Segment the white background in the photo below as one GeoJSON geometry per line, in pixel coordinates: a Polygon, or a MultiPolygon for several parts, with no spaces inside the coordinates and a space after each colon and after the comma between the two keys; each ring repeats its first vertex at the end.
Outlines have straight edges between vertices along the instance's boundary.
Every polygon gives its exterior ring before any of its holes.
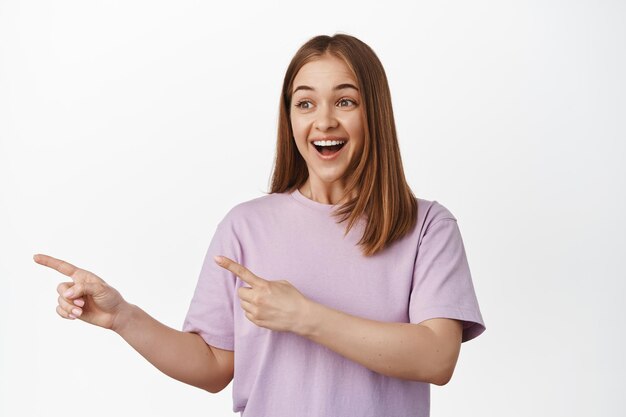
{"type": "Polygon", "coordinates": [[[0,1],[0,416],[232,415],[232,384],[216,396],[174,380],[159,372],[114,333],[76,321],[64,321],[56,313],[58,283],[67,278],[32,261],[33,253],[50,254],[96,273],[161,322],[180,329],[216,222],[235,204],[261,196],[268,190],[275,146],[279,93],[286,66],[299,46],[315,34],[349,33],[368,43],[383,61],[390,83],[404,167],[415,195],[444,204],[458,218],[487,332],[464,345],[451,383],[432,387],[431,416],[624,416],[623,390],[626,382],[623,297],[626,293],[624,274],[626,189],[626,3],[615,1],[488,1],[392,2],[344,1],[287,2],[115,1],[0,1]]]}

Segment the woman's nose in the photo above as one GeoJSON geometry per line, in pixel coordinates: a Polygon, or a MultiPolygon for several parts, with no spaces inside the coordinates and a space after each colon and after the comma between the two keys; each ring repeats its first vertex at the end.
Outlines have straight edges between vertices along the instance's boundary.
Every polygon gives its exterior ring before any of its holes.
{"type": "Polygon", "coordinates": [[[334,114],[334,109],[330,106],[320,106],[315,123],[315,127],[319,130],[324,131],[338,126],[338,122],[334,114]]]}

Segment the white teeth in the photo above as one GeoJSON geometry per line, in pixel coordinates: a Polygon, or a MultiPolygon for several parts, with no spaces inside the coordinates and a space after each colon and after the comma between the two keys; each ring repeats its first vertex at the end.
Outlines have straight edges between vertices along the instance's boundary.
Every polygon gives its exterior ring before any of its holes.
{"type": "Polygon", "coordinates": [[[317,146],[332,146],[342,144],[346,142],[344,141],[337,141],[331,140],[333,141],[314,141],[313,144],[317,146]]]}

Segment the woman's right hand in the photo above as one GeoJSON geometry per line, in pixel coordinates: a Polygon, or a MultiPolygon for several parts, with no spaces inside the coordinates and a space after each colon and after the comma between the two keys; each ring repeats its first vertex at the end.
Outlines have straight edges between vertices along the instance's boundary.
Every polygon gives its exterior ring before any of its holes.
{"type": "Polygon", "coordinates": [[[52,268],[65,275],[71,277],[73,282],[64,282],[59,284],[57,288],[59,295],[56,311],[61,317],[72,320],[76,318],[107,329],[113,329],[116,325],[116,319],[120,313],[128,304],[117,290],[109,285],[99,277],[91,272],[77,267],[67,262],[42,254],[36,254],[33,258],[36,263],[52,268]]]}

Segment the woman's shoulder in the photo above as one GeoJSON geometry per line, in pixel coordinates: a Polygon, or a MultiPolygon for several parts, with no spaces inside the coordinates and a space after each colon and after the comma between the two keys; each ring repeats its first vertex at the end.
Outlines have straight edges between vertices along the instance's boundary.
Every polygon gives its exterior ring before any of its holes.
{"type": "Polygon", "coordinates": [[[276,213],[277,209],[284,207],[284,203],[288,201],[289,195],[286,193],[271,193],[243,201],[236,204],[227,212],[222,221],[240,222],[243,219],[249,219],[259,217],[268,216],[276,213]]]}
{"type": "Polygon", "coordinates": [[[416,198],[418,206],[418,224],[422,225],[422,229],[427,228],[434,223],[444,219],[457,220],[456,218],[448,208],[437,200],[429,200],[420,198],[416,198]]]}

